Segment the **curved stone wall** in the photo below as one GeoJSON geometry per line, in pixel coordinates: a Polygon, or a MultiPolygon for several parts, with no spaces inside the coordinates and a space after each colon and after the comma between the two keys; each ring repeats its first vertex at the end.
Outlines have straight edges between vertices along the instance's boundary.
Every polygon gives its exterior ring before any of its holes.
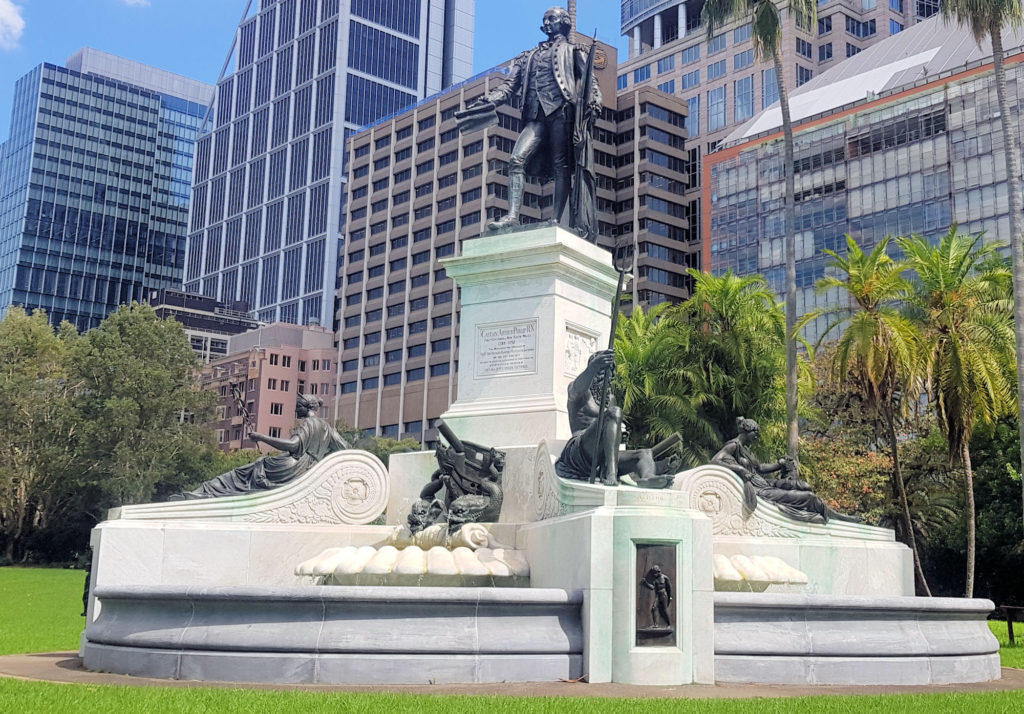
{"type": "Polygon", "coordinates": [[[86,669],[163,678],[217,681],[291,683],[457,683],[512,681],[546,681],[581,677],[583,637],[580,614],[582,593],[551,589],[446,588],[311,586],[258,588],[248,587],[191,588],[151,587],[98,588],[94,594],[104,604],[98,617],[87,625],[83,654],[86,669]]]}

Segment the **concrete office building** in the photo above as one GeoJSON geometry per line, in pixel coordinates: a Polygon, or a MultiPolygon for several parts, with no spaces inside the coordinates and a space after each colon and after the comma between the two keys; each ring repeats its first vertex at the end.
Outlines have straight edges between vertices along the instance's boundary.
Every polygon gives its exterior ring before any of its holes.
{"type": "Polygon", "coordinates": [[[215,112],[198,143],[184,289],[225,301],[242,300],[258,311],[260,321],[330,325],[333,318],[336,264],[343,221],[345,138],[355,130],[470,76],[474,0],[252,0],[250,13],[237,28],[233,71],[218,82],[215,112]]]}
{"type": "MultiPolygon", "coordinates": [[[[803,314],[816,306],[842,304],[843,294],[837,290],[817,296],[812,285],[825,274],[830,257],[822,249],[844,252],[847,232],[866,249],[885,237],[915,233],[938,238],[955,221],[961,231],[1007,242],[1009,238],[1007,184],[990,46],[986,41],[980,48],[969,31],[933,18],[865,51],[813,79],[793,94],[796,184],[798,313],[803,314]]],[[[705,262],[712,272],[763,273],[778,292],[784,289],[782,144],[778,108],[760,114],[728,136],[719,151],[707,157],[705,210],[711,215],[704,227],[705,262]]],[[[1004,36],[1009,104],[1015,108],[1024,98],[1024,32],[1005,27],[1004,36]]],[[[816,340],[825,325],[809,324],[806,337],[816,340]]],[[[1023,130],[1018,111],[1012,113],[1018,135],[1023,130]]]]}
{"type": "Polygon", "coordinates": [[[0,146],[0,312],[12,305],[45,309],[53,325],[67,319],[83,330],[94,327],[119,305],[145,299],[153,289],[181,286],[194,140],[214,90],[212,86],[86,47],[71,57],[64,68],[44,62],[16,82],[9,139],[0,146]]]}
{"type": "Polygon", "coordinates": [[[228,337],[258,328],[259,323],[249,315],[248,305],[240,302],[225,303],[200,295],[186,293],[179,290],[164,289],[151,292],[148,301],[160,319],[172,318],[181,323],[193,350],[205,364],[228,355],[228,337]]]}
{"type": "MultiPolygon", "coordinates": [[[[696,250],[704,223],[701,202],[700,162],[736,127],[750,119],[754,114],[778,101],[774,66],[755,60],[749,22],[725,25],[710,41],[700,19],[704,0],[621,0],[621,33],[629,38],[629,59],[619,66],[617,84],[620,91],[637,86],[654,86],[687,102],[689,143],[688,159],[698,180],[691,182],[685,196],[678,199],[687,206],[690,226],[687,239],[696,250]]],[[[939,0],[827,0],[818,4],[818,20],[814,27],[800,28],[793,17],[783,11],[784,31],[783,62],[786,69],[786,86],[791,93],[811,78],[881,40],[895,34],[938,12],[939,0]]]]}
{"type": "MultiPolygon", "coordinates": [[[[276,322],[229,338],[228,355],[214,360],[203,369],[202,388],[217,392],[219,398],[214,421],[207,425],[215,432],[221,450],[230,451],[257,448],[257,444],[246,437],[249,429],[274,437],[288,437],[296,423],[295,408],[298,394],[319,395],[327,405],[336,376],[334,337],[330,330],[318,326],[308,327],[276,322]],[[242,407],[248,412],[251,421],[247,426],[242,407]]],[[[321,408],[321,416],[329,417],[329,409],[321,408]]],[[[264,453],[270,450],[264,445],[264,453]]]]}
{"type": "MultiPolygon", "coordinates": [[[[509,104],[499,107],[499,124],[474,134],[460,135],[453,113],[505,79],[504,70],[493,70],[373,125],[352,137],[346,229],[338,280],[339,387],[335,413],[358,428],[388,436],[417,438],[428,446],[438,438],[432,423],[457,397],[459,295],[439,260],[460,254],[464,242],[482,235],[487,223],[508,210],[508,161],[521,127],[520,112],[509,104]]],[[[682,206],[674,201],[689,179],[684,149],[686,104],[649,86],[627,91],[616,98],[614,48],[599,44],[597,77],[607,106],[596,124],[595,150],[599,243],[636,256],[630,293],[642,305],[681,299],[686,293],[686,266],[697,266],[697,257],[682,239],[687,225],[682,206]]],[[[520,219],[526,224],[550,219],[553,187],[529,180],[520,219]]]]}

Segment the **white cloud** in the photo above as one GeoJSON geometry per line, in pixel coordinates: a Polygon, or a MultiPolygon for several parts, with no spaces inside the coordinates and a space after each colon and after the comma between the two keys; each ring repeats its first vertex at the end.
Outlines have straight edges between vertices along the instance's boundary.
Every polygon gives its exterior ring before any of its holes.
{"type": "Polygon", "coordinates": [[[21,7],[14,4],[12,0],[0,0],[0,49],[15,49],[26,25],[21,13],[21,7]]]}
{"type": "Polygon", "coordinates": [[[122,0],[126,5],[131,6],[150,6],[150,0],[122,0]]]}

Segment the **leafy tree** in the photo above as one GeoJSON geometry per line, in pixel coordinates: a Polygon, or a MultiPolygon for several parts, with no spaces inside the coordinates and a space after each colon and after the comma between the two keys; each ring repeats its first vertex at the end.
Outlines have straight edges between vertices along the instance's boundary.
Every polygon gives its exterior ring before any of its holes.
{"type": "Polygon", "coordinates": [[[883,240],[866,254],[853,238],[848,236],[846,256],[826,251],[832,258],[828,266],[835,272],[817,281],[816,290],[822,292],[837,288],[847,292],[849,304],[815,309],[806,314],[797,325],[797,329],[824,316],[830,322],[819,339],[819,344],[835,330],[840,332],[832,356],[832,381],[839,384],[850,382],[863,395],[867,408],[874,410],[883,421],[891,459],[894,489],[903,510],[900,534],[913,553],[916,577],[923,593],[931,594],[921,565],[900,457],[898,427],[917,385],[917,346],[919,337],[916,326],[900,309],[909,296],[910,285],[903,275],[905,266],[892,260],[888,253],[889,238],[883,240]]]}
{"type": "MultiPolygon", "coordinates": [[[[798,458],[799,427],[798,408],[799,372],[796,341],[797,306],[796,291],[794,141],[788,94],[784,79],[786,75],[782,59],[783,27],[780,8],[773,0],[706,0],[701,13],[701,18],[706,26],[709,40],[721,26],[731,21],[749,21],[752,26],[752,41],[756,56],[763,61],[772,61],[775,70],[784,138],[784,154],[785,196],[784,211],[786,276],[785,323],[787,451],[794,460],[798,458]]],[[[813,28],[816,24],[817,3],[813,0],[790,0],[784,7],[804,27],[813,28]]]]}
{"type": "Polygon", "coordinates": [[[699,411],[704,403],[717,397],[702,391],[703,372],[689,356],[692,328],[669,313],[670,303],[662,303],[645,312],[638,304],[629,316],[620,315],[615,341],[616,361],[615,393],[624,413],[624,421],[630,448],[650,447],[678,430],[689,436],[681,446],[683,461],[695,465],[708,453],[698,445],[715,443],[717,436],[714,428],[699,411]]]}
{"type": "Polygon", "coordinates": [[[65,483],[75,472],[75,447],[79,423],[67,404],[67,394],[71,387],[65,367],[67,353],[78,337],[70,325],[63,325],[59,335],[50,327],[42,310],[29,315],[21,308],[12,307],[0,323],[0,428],[5,436],[0,442],[0,534],[2,538],[4,558],[8,561],[27,556],[26,540],[34,528],[44,528],[60,516],[63,504],[73,492],[65,483]]]}
{"type": "Polygon", "coordinates": [[[70,368],[73,380],[81,384],[74,403],[81,416],[80,446],[85,471],[113,504],[146,502],[156,493],[179,490],[192,479],[196,454],[212,447],[212,434],[202,426],[209,416],[214,394],[197,389],[198,363],[179,322],[159,319],[149,305],[132,304],[118,309],[94,329],[85,334],[75,350],[70,368]]]}
{"type": "MultiPolygon", "coordinates": [[[[1021,221],[1021,192],[1019,158],[1020,148],[1018,135],[1009,111],[1006,88],[1005,56],[1002,33],[1004,26],[1019,28],[1024,21],[1024,9],[1020,0],[943,0],[942,11],[947,21],[954,19],[969,26],[978,44],[986,37],[990,38],[993,54],[994,74],[1008,185],[1008,211],[1010,219],[1010,235],[1014,304],[1013,308],[1015,344],[1018,355],[1024,355],[1024,239],[1021,221]]],[[[1020,457],[1024,462],[1024,361],[1018,360],[1016,368],[1017,399],[1020,457]]],[[[1022,507],[1024,507],[1024,490],[1022,490],[1022,507]]]]}
{"type": "Polygon", "coordinates": [[[709,447],[716,450],[724,439],[733,435],[736,417],[743,416],[758,420],[767,432],[783,413],[784,316],[774,294],[761,275],[738,277],[730,271],[720,276],[690,270],[695,286],[691,298],[673,309],[673,314],[690,326],[690,346],[682,360],[701,375],[693,380],[694,399],[700,406],[700,413],[713,428],[718,437],[709,447]]]}
{"type": "Polygon", "coordinates": [[[976,423],[992,423],[1013,409],[1014,391],[1013,365],[1015,361],[1013,321],[1006,296],[1010,280],[1008,267],[990,261],[998,247],[996,243],[981,246],[981,236],[960,235],[955,224],[934,248],[925,238],[917,235],[897,240],[917,278],[913,300],[921,326],[920,353],[929,394],[934,405],[940,427],[948,442],[950,458],[961,459],[965,474],[968,524],[965,596],[973,597],[976,550],[976,516],[970,442],[976,423]]]}

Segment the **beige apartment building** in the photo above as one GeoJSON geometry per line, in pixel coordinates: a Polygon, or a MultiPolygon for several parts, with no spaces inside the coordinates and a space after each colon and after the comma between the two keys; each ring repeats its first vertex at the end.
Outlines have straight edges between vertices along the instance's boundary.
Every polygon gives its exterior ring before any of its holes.
{"type": "MultiPolygon", "coordinates": [[[[208,425],[215,433],[220,447],[226,451],[257,448],[256,443],[246,437],[250,430],[276,437],[288,437],[295,424],[295,407],[298,394],[319,395],[327,405],[331,403],[336,379],[335,349],[333,335],[329,329],[317,326],[300,326],[287,323],[273,323],[240,335],[230,336],[227,356],[214,360],[203,368],[202,387],[219,393],[215,420],[208,425]]],[[[324,416],[331,416],[326,406],[322,412],[324,416]]]]}
{"type": "MultiPolygon", "coordinates": [[[[435,421],[457,397],[459,294],[440,261],[460,254],[464,242],[482,235],[488,223],[508,210],[508,161],[521,127],[519,110],[510,105],[499,107],[499,124],[475,134],[460,135],[454,113],[504,80],[506,72],[497,68],[361,130],[347,142],[349,174],[336,307],[338,384],[334,415],[370,433],[419,439],[427,447],[437,440],[435,421]]],[[[686,206],[678,199],[693,176],[685,147],[686,103],[647,85],[616,93],[615,49],[598,42],[597,76],[606,104],[596,126],[595,153],[600,244],[632,259],[631,304],[653,304],[685,298],[689,283],[686,268],[699,266],[699,245],[690,239],[686,206]]],[[[532,182],[527,185],[521,217],[524,224],[549,220],[553,198],[551,187],[532,182]]]]}

